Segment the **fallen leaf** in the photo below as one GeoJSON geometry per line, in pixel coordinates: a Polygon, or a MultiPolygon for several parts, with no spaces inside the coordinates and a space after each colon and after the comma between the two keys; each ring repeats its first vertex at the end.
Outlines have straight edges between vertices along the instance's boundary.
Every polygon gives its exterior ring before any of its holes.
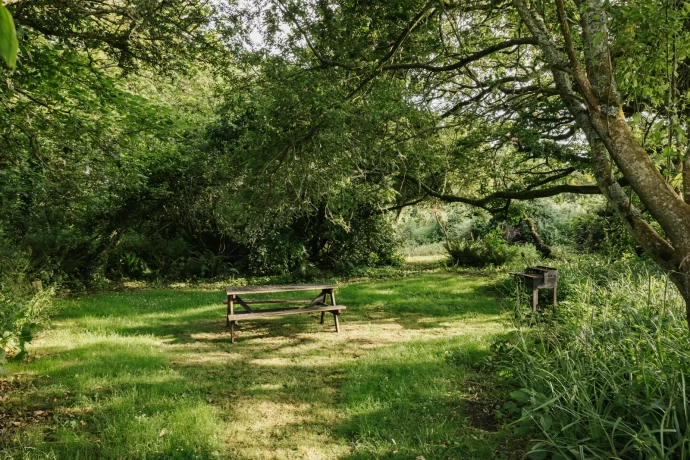
{"type": "Polygon", "coordinates": [[[22,425],[22,423],[17,421],[13,421],[11,422],[14,426],[18,426],[17,427],[22,425]]]}
{"type": "Polygon", "coordinates": [[[34,415],[42,415],[46,412],[42,410],[36,410],[38,411],[34,411],[34,415]]]}
{"type": "Polygon", "coordinates": [[[85,420],[80,420],[81,427],[82,425],[83,427],[87,425],[87,422],[83,421],[85,420]]]}
{"type": "Polygon", "coordinates": [[[167,434],[167,429],[163,428],[159,434],[160,437],[165,436],[163,435],[167,434]]]}
{"type": "Polygon", "coordinates": [[[420,455],[421,456],[417,456],[415,460],[425,460],[425,457],[420,455]]]}

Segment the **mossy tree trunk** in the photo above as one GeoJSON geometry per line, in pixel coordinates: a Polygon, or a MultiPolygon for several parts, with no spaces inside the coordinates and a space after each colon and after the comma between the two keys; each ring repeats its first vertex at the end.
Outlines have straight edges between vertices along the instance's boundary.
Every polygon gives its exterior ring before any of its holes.
{"type": "Polygon", "coordinates": [[[688,194],[686,181],[684,195],[680,194],[669,185],[631,130],[625,118],[616,85],[614,59],[610,51],[607,8],[604,0],[576,0],[577,11],[572,15],[579,18],[578,30],[581,49],[576,49],[570,29],[570,22],[563,0],[556,0],[559,25],[549,29],[540,14],[523,0],[511,0],[551,67],[556,88],[590,144],[594,174],[601,191],[622,219],[630,232],[656,263],[670,273],[670,278],[686,301],[688,325],[690,329],[690,205],[686,201],[688,194]],[[622,174],[649,213],[663,230],[663,237],[646,221],[614,177],[616,169],[622,174]]]}

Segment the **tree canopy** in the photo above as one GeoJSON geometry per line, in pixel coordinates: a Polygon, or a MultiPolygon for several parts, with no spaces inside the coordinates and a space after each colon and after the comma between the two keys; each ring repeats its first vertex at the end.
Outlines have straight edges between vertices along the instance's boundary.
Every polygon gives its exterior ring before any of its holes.
{"type": "MultiPolygon", "coordinates": [[[[645,1],[614,4],[593,0],[546,4],[518,0],[481,2],[399,2],[392,6],[357,2],[273,2],[261,13],[267,31],[266,52],[284,57],[279,87],[288,89],[293,98],[302,91],[307,104],[293,103],[290,107],[304,109],[302,123],[293,126],[281,147],[271,148],[268,163],[281,164],[290,153],[295,160],[313,154],[326,166],[342,172],[342,166],[332,158],[355,158],[350,172],[388,189],[389,204],[402,205],[429,197],[500,211],[514,200],[551,196],[563,193],[602,193],[646,252],[668,272],[685,297],[690,298],[688,268],[690,257],[690,173],[688,155],[687,69],[688,7],[686,3],[645,1]],[[342,114],[356,115],[359,107],[386,107],[373,123],[358,115],[356,132],[343,122],[342,114]],[[324,143],[321,139],[344,139],[335,132],[356,133],[355,144],[363,149],[324,143]],[[312,98],[323,93],[317,106],[312,98]],[[335,150],[332,157],[323,151],[335,150]]],[[[287,122],[301,119],[280,106],[271,107],[272,124],[285,113],[287,122]]]]}
{"type": "MultiPolygon", "coordinates": [[[[262,246],[288,233],[282,267],[295,267],[299,260],[324,260],[329,247],[366,221],[386,219],[387,212],[426,202],[457,202],[506,216],[514,202],[566,194],[603,194],[635,239],[689,299],[690,235],[690,160],[688,156],[688,3],[676,1],[639,0],[620,4],[593,0],[549,3],[493,0],[464,2],[403,0],[386,4],[340,1],[209,2],[200,0],[55,1],[15,0],[6,5],[16,25],[20,57],[15,70],[4,70],[1,117],[4,226],[14,238],[29,241],[36,260],[106,260],[130,229],[148,226],[148,237],[161,236],[160,227],[193,245],[201,258],[207,249],[216,257],[242,253],[250,266],[262,246]],[[320,229],[308,237],[303,228],[320,229]],[[64,256],[66,246],[78,252],[64,256]]],[[[93,272],[91,263],[78,264],[83,277],[93,272]]]]}

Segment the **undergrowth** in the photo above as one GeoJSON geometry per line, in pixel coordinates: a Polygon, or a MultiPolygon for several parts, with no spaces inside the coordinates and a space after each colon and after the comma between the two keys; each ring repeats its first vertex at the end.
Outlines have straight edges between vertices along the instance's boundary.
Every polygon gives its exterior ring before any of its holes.
{"type": "Polygon", "coordinates": [[[53,309],[52,304],[52,299],[54,292],[52,288],[44,290],[34,288],[27,278],[28,264],[28,259],[26,254],[11,246],[0,231],[0,258],[3,262],[0,267],[0,376],[4,376],[6,371],[4,366],[9,359],[21,360],[27,352],[26,344],[31,341],[39,328],[46,324],[53,309]]]}
{"type": "Polygon", "coordinates": [[[515,314],[516,333],[509,339],[493,345],[496,352],[492,358],[500,374],[514,382],[518,389],[511,393],[512,399],[496,410],[496,417],[511,420],[517,434],[532,435],[528,458],[553,458],[690,459],[690,401],[687,394],[690,381],[690,337],[684,317],[684,306],[681,298],[664,273],[638,259],[612,261],[594,257],[586,257],[560,266],[559,285],[562,300],[556,314],[522,315],[524,304],[515,314]]]}

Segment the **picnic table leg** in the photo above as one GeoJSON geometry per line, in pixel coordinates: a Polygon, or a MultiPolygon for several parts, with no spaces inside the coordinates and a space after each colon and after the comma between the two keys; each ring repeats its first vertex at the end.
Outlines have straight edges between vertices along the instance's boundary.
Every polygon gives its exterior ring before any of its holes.
{"type": "MultiPolygon", "coordinates": [[[[330,294],[331,304],[331,305],[335,306],[336,305],[334,293],[334,289],[329,289],[327,290],[323,290],[324,296],[323,303],[327,305],[327,299],[330,294]]],[[[321,312],[321,315],[320,324],[324,324],[325,312],[321,312]]]]}
{"type": "Polygon", "coordinates": [[[334,321],[337,333],[340,333],[340,328],[339,321],[338,317],[340,313],[339,311],[334,311],[333,313],[334,317],[334,321]]]}
{"type": "Polygon", "coordinates": [[[538,311],[537,310],[538,300],[538,289],[534,288],[536,289],[533,289],[532,302],[532,307],[534,312],[538,311]]]}
{"type": "Polygon", "coordinates": [[[228,295],[227,302],[226,326],[227,327],[231,326],[230,325],[230,321],[228,317],[230,315],[234,313],[234,304],[235,296],[233,295],[228,295]]]}
{"type": "Polygon", "coordinates": [[[553,292],[553,312],[556,313],[557,299],[557,285],[554,285],[553,292]]]}
{"type": "MultiPolygon", "coordinates": [[[[227,304],[228,306],[228,315],[234,315],[234,303],[236,299],[236,295],[229,295],[227,304]]],[[[226,324],[230,326],[231,343],[234,343],[236,321],[230,321],[228,317],[226,324]]]]}

